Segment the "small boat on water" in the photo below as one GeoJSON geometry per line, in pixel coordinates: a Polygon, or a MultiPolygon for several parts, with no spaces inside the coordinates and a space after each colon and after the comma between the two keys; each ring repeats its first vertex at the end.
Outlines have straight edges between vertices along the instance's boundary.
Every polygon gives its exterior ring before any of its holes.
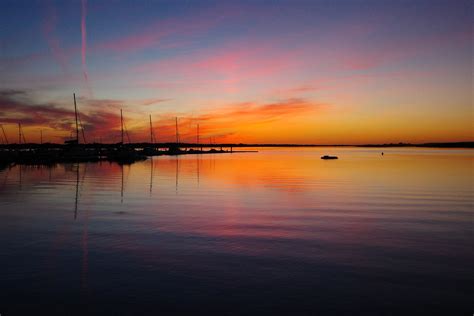
{"type": "Polygon", "coordinates": [[[338,159],[338,158],[337,156],[333,156],[325,155],[320,158],[324,160],[338,159]]]}

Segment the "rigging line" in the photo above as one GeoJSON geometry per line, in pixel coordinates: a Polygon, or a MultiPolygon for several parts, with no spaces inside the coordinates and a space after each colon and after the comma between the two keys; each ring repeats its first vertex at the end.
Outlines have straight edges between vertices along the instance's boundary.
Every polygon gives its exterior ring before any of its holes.
{"type": "Polygon", "coordinates": [[[154,143],[158,142],[156,140],[154,129],[152,131],[152,142],[154,143]]]}
{"type": "Polygon", "coordinates": [[[81,127],[82,135],[84,143],[87,143],[85,136],[84,128],[84,124],[83,126],[82,122],[79,112],[78,115],[79,124],[81,127]]]}
{"type": "Polygon", "coordinates": [[[124,123],[124,127],[125,133],[127,137],[129,143],[131,143],[130,138],[127,127],[126,126],[125,121],[124,123]]]}
{"type": "Polygon", "coordinates": [[[152,142],[154,143],[158,142],[157,141],[155,134],[155,130],[152,126],[151,133],[152,131],[152,142]]]}
{"type": "Polygon", "coordinates": [[[5,132],[3,125],[0,124],[0,128],[2,129],[3,135],[4,140],[5,138],[5,143],[8,144],[8,139],[5,132]]]}
{"type": "Polygon", "coordinates": [[[26,140],[23,129],[20,124],[20,128],[19,126],[21,132],[21,136],[23,140],[23,143],[26,144],[26,140]]]}

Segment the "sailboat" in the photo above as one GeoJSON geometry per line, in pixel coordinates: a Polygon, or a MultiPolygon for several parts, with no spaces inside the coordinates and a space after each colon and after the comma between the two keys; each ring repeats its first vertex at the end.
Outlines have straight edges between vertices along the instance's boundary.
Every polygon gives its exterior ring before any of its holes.
{"type": "Polygon", "coordinates": [[[65,141],[65,144],[70,145],[78,145],[79,143],[79,133],[78,116],[77,107],[75,93],[73,93],[74,104],[75,118],[75,124],[76,134],[75,132],[76,137],[72,139],[68,140],[65,141]]]}
{"type": "MultiPolygon", "coordinates": [[[[65,144],[68,145],[63,152],[61,157],[54,157],[50,152],[49,155],[56,161],[74,161],[79,162],[84,161],[96,161],[100,160],[100,153],[97,149],[93,149],[82,146],[80,146],[80,137],[79,124],[80,120],[76,100],[75,93],[73,93],[74,106],[75,116],[75,138],[65,141],[65,144]]],[[[85,143],[85,135],[83,126],[81,121],[82,135],[83,139],[85,143]]]]}
{"type": "Polygon", "coordinates": [[[150,135],[150,145],[145,147],[143,150],[144,154],[148,156],[154,156],[162,154],[162,153],[159,152],[154,145],[155,145],[156,140],[153,129],[152,120],[151,115],[149,115],[150,135]]]}
{"type": "Polygon", "coordinates": [[[170,144],[167,154],[170,155],[178,155],[183,153],[183,152],[180,148],[179,134],[178,125],[178,119],[176,116],[175,121],[176,139],[176,143],[172,144],[170,144]]]}
{"type": "Polygon", "coordinates": [[[121,163],[131,163],[140,160],[146,159],[145,155],[137,151],[133,148],[125,145],[124,142],[124,133],[127,132],[127,137],[130,144],[130,138],[127,131],[124,129],[124,125],[123,112],[121,108],[120,112],[121,122],[121,141],[118,145],[110,150],[107,154],[108,161],[109,160],[115,161],[121,163]]]}

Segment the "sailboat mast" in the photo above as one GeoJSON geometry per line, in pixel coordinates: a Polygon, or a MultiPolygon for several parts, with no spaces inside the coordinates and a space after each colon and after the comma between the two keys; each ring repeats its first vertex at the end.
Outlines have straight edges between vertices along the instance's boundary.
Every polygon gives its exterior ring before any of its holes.
{"type": "Polygon", "coordinates": [[[79,143],[79,133],[78,118],[77,107],[75,93],[73,93],[74,102],[75,116],[76,133],[76,141],[78,145],[79,143]]]}
{"type": "Polygon", "coordinates": [[[123,120],[123,116],[122,109],[120,110],[121,122],[121,142],[123,145],[124,141],[124,133],[123,120]]]}
{"type": "Polygon", "coordinates": [[[18,133],[19,137],[19,144],[21,144],[21,137],[22,139],[21,135],[22,137],[21,130],[21,123],[18,123],[18,127],[19,135],[18,133]]]}
{"type": "Polygon", "coordinates": [[[20,130],[20,134],[24,144],[28,143],[26,141],[25,134],[21,126],[21,123],[19,124],[20,126],[19,125],[20,130]]]}
{"type": "Polygon", "coordinates": [[[197,124],[197,133],[196,140],[198,146],[199,144],[199,124],[197,124]]]}
{"type": "Polygon", "coordinates": [[[152,122],[151,115],[149,115],[150,131],[150,141],[151,143],[155,142],[153,140],[153,133],[152,122]]]}
{"type": "Polygon", "coordinates": [[[176,143],[179,144],[179,138],[178,123],[178,119],[176,116],[175,120],[176,124],[176,143]]]}

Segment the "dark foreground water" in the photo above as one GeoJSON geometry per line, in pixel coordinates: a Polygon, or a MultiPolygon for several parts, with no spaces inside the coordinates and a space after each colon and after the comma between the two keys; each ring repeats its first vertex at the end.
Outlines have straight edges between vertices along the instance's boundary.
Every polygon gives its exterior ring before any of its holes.
{"type": "Polygon", "coordinates": [[[0,171],[0,312],[2,316],[19,315],[82,314],[152,315],[177,313],[198,314],[414,314],[472,315],[473,310],[473,172],[474,150],[384,149],[358,149],[317,148],[313,149],[265,149],[257,153],[228,154],[155,158],[128,166],[100,163],[58,165],[52,168],[18,166],[0,171]],[[318,158],[323,154],[337,154],[340,160],[324,161],[318,158]]]}

